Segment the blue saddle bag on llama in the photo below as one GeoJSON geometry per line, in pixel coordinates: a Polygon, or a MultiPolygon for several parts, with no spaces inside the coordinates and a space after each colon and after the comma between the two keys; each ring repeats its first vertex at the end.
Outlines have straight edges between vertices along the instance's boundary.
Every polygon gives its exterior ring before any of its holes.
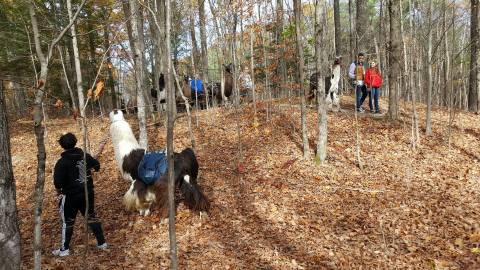
{"type": "Polygon", "coordinates": [[[143,157],[138,167],[138,174],[141,181],[147,185],[151,185],[162,176],[166,173],[168,165],[166,153],[163,151],[154,151],[152,152],[146,152],[143,157]]]}

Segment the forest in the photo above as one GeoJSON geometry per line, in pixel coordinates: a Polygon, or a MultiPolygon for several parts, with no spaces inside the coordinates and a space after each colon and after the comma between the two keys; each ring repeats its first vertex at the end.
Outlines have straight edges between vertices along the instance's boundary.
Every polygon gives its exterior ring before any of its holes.
{"type": "Polygon", "coordinates": [[[480,269],[480,13],[479,0],[106,0],[0,0],[0,223],[0,269],[438,269],[480,269]]]}

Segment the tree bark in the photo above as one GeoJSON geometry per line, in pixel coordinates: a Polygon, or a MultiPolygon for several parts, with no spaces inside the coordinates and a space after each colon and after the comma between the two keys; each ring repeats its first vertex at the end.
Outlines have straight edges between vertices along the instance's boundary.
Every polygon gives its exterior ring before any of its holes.
{"type": "Polygon", "coordinates": [[[318,129],[317,147],[316,160],[321,163],[324,163],[327,155],[327,116],[325,96],[325,82],[324,80],[326,73],[325,41],[326,23],[325,1],[321,0],[316,0],[315,5],[315,53],[317,81],[317,99],[318,105],[317,109],[318,125],[318,129]]]}
{"type": "Polygon", "coordinates": [[[334,36],[335,44],[335,52],[336,56],[341,56],[343,51],[342,52],[341,33],[341,28],[340,11],[340,7],[339,0],[335,0],[333,1],[334,5],[334,32],[335,38],[334,36]]]}
{"type": "Polygon", "coordinates": [[[169,235],[170,245],[171,269],[175,270],[178,268],[175,223],[175,204],[174,195],[175,181],[174,177],[173,142],[173,132],[175,120],[175,113],[174,109],[175,105],[175,95],[172,80],[172,74],[171,51],[170,39],[171,25],[171,11],[170,0],[165,0],[166,28],[166,36],[165,40],[166,56],[165,58],[167,66],[167,73],[165,77],[166,78],[167,92],[167,142],[168,164],[168,192],[169,214],[169,235]]]}
{"type": "Polygon", "coordinates": [[[471,0],[471,8],[470,37],[471,41],[470,53],[471,57],[470,62],[469,84],[468,101],[468,111],[478,112],[479,99],[479,75],[480,73],[478,69],[479,61],[480,59],[479,54],[480,50],[479,48],[480,44],[479,39],[479,27],[478,23],[479,19],[479,0],[471,0]]]}
{"type": "Polygon", "coordinates": [[[349,35],[350,55],[350,59],[355,59],[355,56],[357,52],[357,49],[355,45],[356,44],[355,42],[356,38],[354,37],[353,28],[353,15],[352,0],[350,0],[348,1],[349,21],[349,35]]]}
{"type": "Polygon", "coordinates": [[[367,35],[368,23],[368,18],[367,9],[368,1],[366,0],[356,0],[356,22],[355,26],[356,32],[356,45],[358,52],[359,52],[367,53],[367,45],[369,44],[367,35]]]}
{"type": "Polygon", "coordinates": [[[388,6],[390,17],[390,21],[389,62],[390,66],[389,71],[389,87],[390,91],[389,96],[389,108],[388,113],[390,120],[395,121],[398,119],[398,105],[399,97],[398,97],[402,71],[401,68],[402,55],[401,42],[400,30],[399,13],[400,8],[398,0],[388,0],[388,6]]]}
{"type": "MultiPolygon", "coordinates": [[[[85,102],[84,103],[83,84],[81,70],[80,62],[80,58],[77,41],[76,34],[75,26],[76,25],[72,24],[71,31],[73,47],[74,61],[76,73],[76,77],[77,93],[79,101],[80,115],[85,118],[84,106],[85,102]]],[[[72,12],[71,0],[67,0],[67,9],[70,23],[71,22],[72,22],[73,17],[72,12]]]]}
{"type": "Polygon", "coordinates": [[[192,46],[192,55],[195,63],[198,63],[199,52],[196,38],[195,25],[195,15],[193,1],[191,1],[189,0],[190,6],[189,4],[190,9],[188,13],[189,13],[190,30],[190,34],[192,46]]]}
{"type": "Polygon", "coordinates": [[[298,83],[300,88],[301,108],[302,137],[303,145],[303,155],[305,159],[310,159],[310,152],[308,138],[308,134],[306,118],[306,104],[305,100],[304,77],[304,66],[303,43],[303,37],[301,27],[301,17],[302,11],[301,0],[294,0],[295,29],[296,37],[296,43],[297,57],[299,62],[298,73],[298,83]]]}
{"type": "Polygon", "coordinates": [[[284,15],[283,0],[276,0],[276,41],[278,48],[278,56],[279,62],[277,68],[277,73],[280,78],[280,92],[285,91],[285,87],[287,78],[287,68],[285,58],[285,44],[283,36],[284,24],[284,15]]]}
{"type": "Polygon", "coordinates": [[[69,78],[66,68],[63,58],[63,53],[61,47],[61,46],[56,47],[58,48],[60,58],[64,74],[64,79],[70,96],[72,104],[72,107],[74,111],[78,111],[77,105],[73,91],[73,90],[70,85],[69,78]]]}
{"type": "Polygon", "coordinates": [[[130,43],[134,49],[134,60],[135,72],[137,96],[137,103],[139,126],[140,132],[139,139],[139,143],[142,148],[148,149],[148,140],[146,126],[146,115],[144,93],[144,68],[143,59],[144,61],[143,51],[141,51],[142,46],[139,43],[139,32],[142,31],[143,27],[140,22],[139,16],[142,16],[138,5],[137,0],[129,0],[131,14],[132,30],[132,39],[130,43]]]}
{"type": "Polygon", "coordinates": [[[431,121],[432,97],[433,86],[432,71],[432,34],[433,36],[432,29],[432,21],[433,5],[431,0],[429,4],[428,15],[428,23],[429,27],[428,40],[427,63],[428,67],[427,84],[427,101],[426,124],[426,134],[431,136],[432,132],[431,121]]]}
{"type": "Polygon", "coordinates": [[[11,155],[7,111],[2,81],[0,81],[0,143],[0,170],[0,263],[2,269],[20,269],[21,262],[20,236],[19,231],[16,203],[16,191],[15,182],[13,174],[11,155]]]}
{"type": "MultiPolygon", "coordinates": [[[[201,50],[201,59],[202,57],[201,66],[201,77],[203,81],[205,90],[206,90],[206,86],[208,85],[208,61],[207,44],[206,29],[205,6],[205,0],[198,0],[199,18],[200,28],[201,50]]],[[[206,103],[207,109],[209,105],[208,95],[205,95],[206,99],[206,103]]]]}
{"type": "Polygon", "coordinates": [[[37,176],[35,188],[34,230],[34,270],[40,270],[41,266],[41,252],[42,248],[41,237],[41,217],[43,206],[43,195],[45,176],[46,155],[44,137],[45,127],[42,123],[44,115],[42,110],[43,106],[43,100],[48,71],[48,67],[49,61],[52,55],[53,49],[73,24],[78,16],[84,5],[87,0],[83,0],[69,24],[65,27],[49,45],[46,56],[41,49],[40,36],[38,28],[37,16],[35,10],[34,3],[30,1],[29,10],[34,38],[36,52],[41,66],[39,79],[35,84],[36,90],[33,109],[33,120],[34,128],[37,144],[37,176]]]}
{"type": "Polygon", "coordinates": [[[254,35],[252,27],[250,27],[250,65],[252,84],[252,97],[254,113],[254,121],[257,121],[256,114],[257,114],[256,101],[256,96],[255,79],[254,60],[254,52],[253,47],[254,35]]]}
{"type": "MultiPolygon", "coordinates": [[[[413,16],[410,15],[409,19],[410,31],[410,39],[412,43],[410,47],[410,56],[409,61],[410,65],[410,69],[408,81],[408,84],[411,91],[412,103],[412,121],[413,119],[412,128],[413,128],[412,135],[412,147],[415,149],[416,146],[420,145],[420,140],[418,120],[418,115],[416,107],[416,103],[417,89],[420,89],[414,85],[414,55],[416,47],[416,42],[414,32],[413,16]]],[[[412,15],[414,10],[413,5],[413,1],[409,0],[409,11],[412,15]]]]}

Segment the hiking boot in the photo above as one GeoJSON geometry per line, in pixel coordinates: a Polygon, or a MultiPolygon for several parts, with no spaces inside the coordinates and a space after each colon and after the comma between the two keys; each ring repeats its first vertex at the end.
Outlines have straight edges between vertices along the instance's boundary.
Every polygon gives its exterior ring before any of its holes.
{"type": "Polygon", "coordinates": [[[376,114],[381,114],[380,110],[376,110],[375,113],[376,114]]]}
{"type": "Polygon", "coordinates": [[[55,256],[63,257],[68,256],[70,255],[69,250],[70,249],[61,250],[63,249],[55,249],[57,250],[53,250],[52,253],[55,256]]]}
{"type": "Polygon", "coordinates": [[[364,109],[360,107],[360,108],[357,109],[357,112],[362,113],[366,112],[365,111],[364,109]]]}
{"type": "Polygon", "coordinates": [[[102,250],[106,250],[108,247],[107,243],[106,242],[101,245],[97,245],[97,248],[102,250]]]}

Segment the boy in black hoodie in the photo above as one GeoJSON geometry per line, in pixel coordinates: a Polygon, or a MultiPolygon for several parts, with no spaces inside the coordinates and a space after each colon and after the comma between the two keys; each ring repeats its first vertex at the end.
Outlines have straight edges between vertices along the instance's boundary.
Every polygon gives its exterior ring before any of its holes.
{"type": "Polygon", "coordinates": [[[61,154],[61,158],[57,161],[54,171],[54,184],[60,199],[60,213],[62,220],[62,247],[52,252],[55,256],[69,256],[69,246],[73,231],[75,219],[79,210],[84,217],[86,208],[84,184],[87,180],[88,199],[89,205],[87,213],[88,217],[88,225],[95,235],[97,242],[97,247],[101,249],[106,249],[107,247],[100,222],[95,218],[94,207],[94,191],[91,170],[99,171],[100,167],[99,162],[87,153],[85,154],[86,160],[86,174],[84,171],[84,152],[79,148],[75,147],[77,140],[74,134],[68,133],[61,136],[58,142],[65,151],[61,154]]]}

